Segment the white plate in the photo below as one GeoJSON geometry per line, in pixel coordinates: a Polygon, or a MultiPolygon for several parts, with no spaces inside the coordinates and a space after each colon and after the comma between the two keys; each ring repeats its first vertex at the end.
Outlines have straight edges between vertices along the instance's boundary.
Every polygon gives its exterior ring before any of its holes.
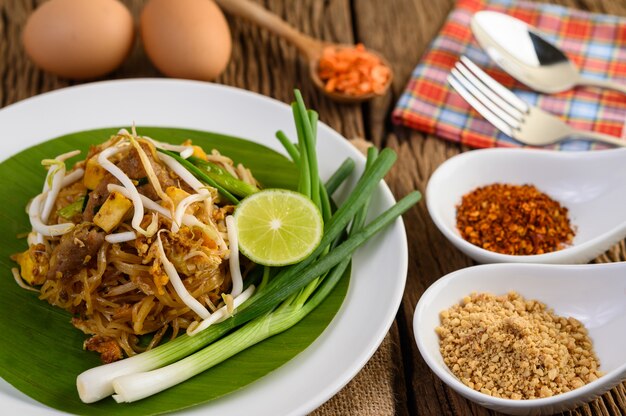
{"type": "MultiPolygon", "coordinates": [[[[0,155],[2,160],[28,147],[67,133],[97,128],[127,125],[177,127],[217,132],[253,140],[285,154],[274,135],[281,128],[290,137],[296,137],[290,107],[275,100],[239,89],[201,82],[160,79],[142,79],[93,83],[51,92],[19,102],[0,111],[0,123],[4,138],[0,155]]],[[[309,348],[275,371],[246,387],[224,397],[179,413],[187,415],[300,415],[315,409],[342,388],[364,365],[377,349],[390,327],[401,301],[406,278],[408,256],[405,230],[400,218],[355,254],[348,293],[337,315],[323,333],[309,348]]],[[[323,124],[318,127],[318,144],[320,175],[326,179],[347,156],[355,160],[358,172],[363,171],[364,159],[341,135],[323,124]]],[[[58,411],[39,404],[0,379],[0,404],[3,414],[58,415],[58,411]]],[[[370,211],[379,212],[392,205],[395,200],[387,186],[382,183],[377,190],[370,211]]]]}

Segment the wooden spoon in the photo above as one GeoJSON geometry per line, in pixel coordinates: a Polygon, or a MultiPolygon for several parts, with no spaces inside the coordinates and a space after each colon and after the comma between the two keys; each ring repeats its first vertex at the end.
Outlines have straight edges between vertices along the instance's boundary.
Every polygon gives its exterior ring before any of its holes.
{"type": "Polygon", "coordinates": [[[390,69],[389,76],[382,92],[378,94],[373,92],[360,95],[353,95],[335,91],[326,91],[324,82],[320,78],[318,72],[319,61],[325,48],[329,47],[340,48],[354,48],[354,45],[339,44],[322,41],[311,37],[300,32],[277,16],[255,3],[245,0],[215,0],[218,5],[225,11],[231,14],[248,20],[280,37],[293,44],[307,60],[309,64],[309,74],[314,84],[326,95],[336,101],[346,103],[356,103],[371,99],[385,94],[391,84],[393,77],[393,72],[390,65],[384,57],[368,48],[368,52],[379,58],[383,65],[390,69]]]}

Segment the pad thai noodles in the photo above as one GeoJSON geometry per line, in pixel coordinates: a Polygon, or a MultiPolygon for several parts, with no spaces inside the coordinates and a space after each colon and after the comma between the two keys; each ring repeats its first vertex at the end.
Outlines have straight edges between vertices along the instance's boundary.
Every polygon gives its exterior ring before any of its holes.
{"type": "Polygon", "coordinates": [[[104,143],[90,148],[85,160],[76,163],[69,171],[64,161],[77,155],[78,151],[67,153],[41,162],[49,169],[42,192],[31,200],[27,207],[32,229],[28,236],[28,250],[12,256],[20,267],[13,270],[16,280],[23,287],[40,291],[40,298],[72,313],[72,325],[91,336],[85,341],[84,348],[100,353],[103,362],[111,362],[150,349],[166,338],[174,338],[183,331],[193,330],[220,308],[232,311],[234,300],[244,292],[236,248],[229,249],[229,217],[235,206],[215,189],[201,182],[181,165],[180,161],[160,150],[176,151],[183,159],[193,156],[215,164],[235,178],[256,188],[257,183],[250,171],[214,150],[209,154],[188,142],[175,146],[136,135],[134,129],[132,133],[122,130],[104,143]]]}

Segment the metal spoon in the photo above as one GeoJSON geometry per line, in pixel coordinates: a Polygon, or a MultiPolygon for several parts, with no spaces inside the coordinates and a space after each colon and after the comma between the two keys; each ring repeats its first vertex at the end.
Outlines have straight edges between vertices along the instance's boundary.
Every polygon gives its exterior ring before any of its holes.
{"type": "Polygon", "coordinates": [[[626,85],[607,80],[584,77],[562,51],[544,39],[537,30],[520,20],[505,14],[489,11],[482,11],[474,14],[471,23],[471,28],[479,44],[498,65],[516,79],[533,89],[543,93],[556,93],[568,90],[578,85],[584,85],[593,86],[615,90],[626,94],[626,85]]]}
{"type": "Polygon", "coordinates": [[[413,328],[419,351],[435,374],[451,387],[467,398],[493,410],[514,415],[548,415],[572,409],[592,400],[618,384],[626,378],[626,360],[624,355],[626,340],[626,262],[617,263],[580,265],[503,264],[495,264],[464,268],[439,279],[422,295],[415,309],[413,328]],[[594,349],[600,361],[600,369],[606,374],[596,380],[579,388],[549,397],[530,400],[516,400],[492,397],[469,388],[453,375],[443,361],[435,328],[440,325],[439,313],[458,303],[466,296],[473,292],[503,295],[510,291],[516,291],[527,299],[534,299],[544,303],[558,315],[576,318],[585,325],[592,340],[594,349]]]}
{"type": "Polygon", "coordinates": [[[319,76],[318,71],[319,62],[325,48],[329,47],[340,48],[352,48],[353,45],[338,44],[322,41],[311,37],[300,32],[277,16],[255,3],[245,0],[216,0],[217,4],[225,11],[231,14],[248,20],[293,44],[306,59],[309,63],[309,70],[310,76],[315,85],[326,95],[336,101],[346,103],[356,103],[371,99],[385,94],[391,84],[393,77],[393,72],[387,60],[379,54],[369,49],[368,51],[379,58],[382,63],[390,69],[390,76],[381,94],[371,93],[356,96],[335,91],[330,92],[325,89],[325,84],[319,76]]]}

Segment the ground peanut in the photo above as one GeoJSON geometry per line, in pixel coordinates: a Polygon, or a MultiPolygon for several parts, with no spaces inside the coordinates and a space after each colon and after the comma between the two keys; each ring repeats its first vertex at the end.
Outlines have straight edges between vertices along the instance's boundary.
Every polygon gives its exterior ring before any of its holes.
{"type": "Polygon", "coordinates": [[[599,362],[592,348],[592,343],[583,325],[576,319],[557,316],[542,303],[534,300],[526,300],[514,292],[498,297],[490,294],[473,294],[464,298],[460,304],[440,313],[441,326],[435,329],[440,338],[440,350],[446,364],[461,381],[471,388],[491,396],[514,399],[530,399],[547,397],[580,387],[600,377],[599,362]]]}

